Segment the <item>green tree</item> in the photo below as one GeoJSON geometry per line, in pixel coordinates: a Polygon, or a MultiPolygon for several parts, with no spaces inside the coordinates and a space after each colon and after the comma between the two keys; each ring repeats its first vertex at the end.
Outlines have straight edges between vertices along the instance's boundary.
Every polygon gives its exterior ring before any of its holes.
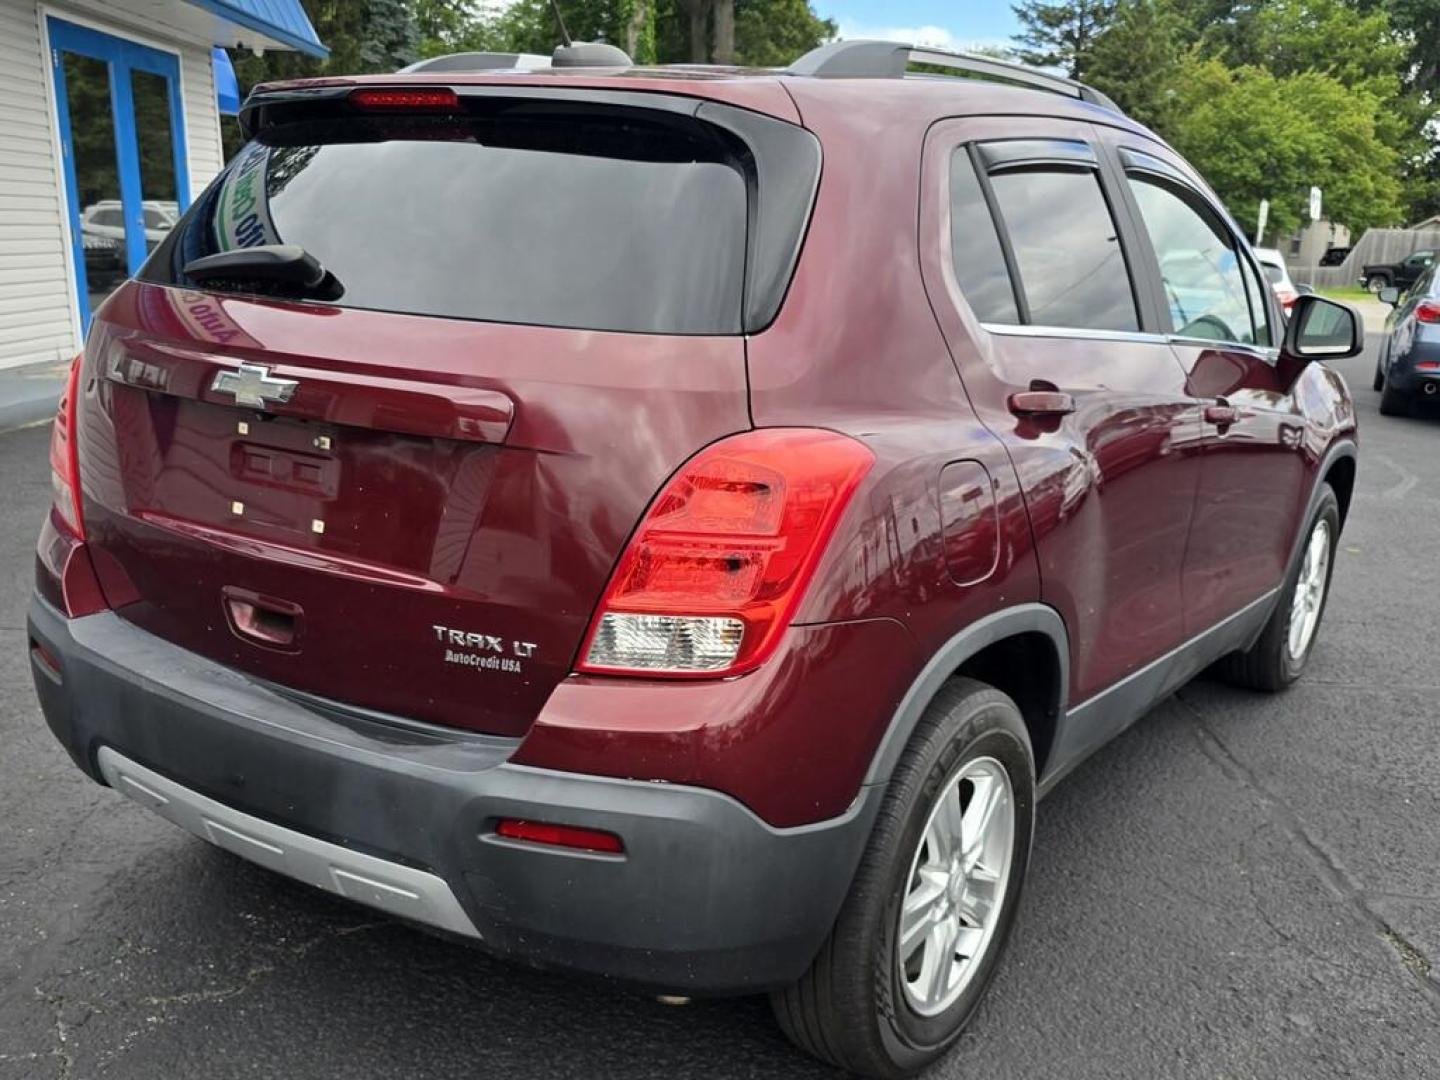
{"type": "Polygon", "coordinates": [[[493,48],[496,37],[496,16],[476,7],[468,0],[414,0],[414,12],[420,40],[418,50],[419,55],[426,58],[449,53],[467,51],[488,51],[493,48]]]}
{"type": "Polygon", "coordinates": [[[1327,217],[1358,231],[1371,226],[1397,224],[1403,217],[1396,151],[1382,140],[1378,116],[1384,103],[1366,90],[1348,88],[1331,76],[1311,71],[1281,78],[1260,67],[1229,68],[1214,57],[1188,60],[1175,84],[1176,93],[1167,134],[1173,145],[1199,168],[1232,212],[1242,222],[1254,221],[1261,198],[1269,199],[1271,228],[1280,235],[1301,225],[1309,187],[1314,183],[1324,189],[1327,217]]]}
{"type": "Polygon", "coordinates": [[[1253,24],[1253,50],[1256,61],[1278,76],[1314,71],[1329,75],[1348,87],[1364,86],[1387,97],[1399,91],[1399,78],[1407,50],[1404,42],[1392,31],[1388,14],[1383,10],[1361,11],[1343,0],[1270,0],[1255,13],[1253,24]]]}
{"type": "Polygon", "coordinates": [[[413,61],[418,56],[421,39],[413,0],[307,0],[304,6],[320,40],[328,45],[331,55],[323,61],[292,51],[267,51],[257,56],[247,50],[232,50],[232,58],[243,93],[260,82],[328,74],[355,74],[393,71],[413,61]]]}
{"type": "MultiPolygon", "coordinates": [[[[738,63],[743,65],[768,66],[786,63],[835,34],[835,23],[816,16],[808,0],[562,0],[561,9],[572,37],[577,40],[605,40],[625,48],[638,63],[738,63]]],[[[548,0],[519,0],[497,21],[493,47],[507,51],[549,52],[559,39],[548,0]]]]}
{"type": "Polygon", "coordinates": [[[1012,8],[1022,26],[1021,32],[1015,35],[1017,57],[1026,63],[1038,66],[1062,68],[1071,78],[1082,79],[1088,76],[1090,54],[1097,37],[1112,22],[1117,0],[1071,0],[1055,3],[1038,0],[1024,0],[1012,8]]]}
{"type": "Polygon", "coordinates": [[[1363,11],[1382,10],[1389,16],[1391,25],[1407,47],[1404,75],[1408,86],[1417,92],[1428,95],[1433,104],[1440,98],[1440,0],[1359,0],[1358,5],[1363,11]]]}
{"type": "Polygon", "coordinates": [[[838,28],[833,20],[818,17],[808,0],[736,0],[736,61],[750,66],[775,67],[786,65],[824,41],[835,37],[838,28]]]}
{"type": "Polygon", "coordinates": [[[1111,23],[1096,37],[1092,47],[1086,81],[1112,98],[1128,115],[1153,128],[1165,128],[1175,93],[1174,85],[1185,58],[1183,43],[1186,24],[1170,0],[1120,0],[1111,23]]]}

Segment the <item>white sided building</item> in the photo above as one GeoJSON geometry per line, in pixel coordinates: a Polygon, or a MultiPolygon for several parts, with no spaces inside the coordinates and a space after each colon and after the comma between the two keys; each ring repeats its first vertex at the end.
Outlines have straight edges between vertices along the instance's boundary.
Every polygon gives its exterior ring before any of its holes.
{"type": "Polygon", "coordinates": [[[79,351],[92,309],[135,269],[223,165],[220,98],[234,111],[235,81],[222,47],[299,50],[322,58],[326,53],[298,0],[0,0],[0,368],[68,360],[79,351]]]}

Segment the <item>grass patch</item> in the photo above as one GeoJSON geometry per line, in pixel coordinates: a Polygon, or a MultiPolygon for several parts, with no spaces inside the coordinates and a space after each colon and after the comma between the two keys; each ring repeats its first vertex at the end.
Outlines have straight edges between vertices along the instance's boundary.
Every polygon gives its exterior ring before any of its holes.
{"type": "Polygon", "coordinates": [[[1373,299],[1373,295],[1363,287],[1355,286],[1324,288],[1317,290],[1320,295],[1333,299],[1352,303],[1369,299],[1373,299]]]}

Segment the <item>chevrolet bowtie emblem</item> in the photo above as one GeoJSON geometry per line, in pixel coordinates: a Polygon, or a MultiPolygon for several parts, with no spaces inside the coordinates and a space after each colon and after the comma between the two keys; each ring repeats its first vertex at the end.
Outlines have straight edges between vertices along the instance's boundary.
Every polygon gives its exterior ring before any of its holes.
{"type": "Polygon", "coordinates": [[[267,367],[242,363],[233,371],[227,370],[217,373],[211,387],[214,392],[233,394],[238,405],[262,409],[269,405],[285,403],[290,400],[298,386],[298,380],[272,377],[267,367]]]}

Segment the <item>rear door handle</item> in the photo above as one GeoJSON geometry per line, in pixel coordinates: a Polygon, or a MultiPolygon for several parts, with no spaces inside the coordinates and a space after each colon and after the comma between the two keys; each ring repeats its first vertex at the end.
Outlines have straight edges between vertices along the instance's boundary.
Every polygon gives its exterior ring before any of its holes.
{"type": "Polygon", "coordinates": [[[1224,402],[1206,406],[1204,410],[1204,418],[1207,423],[1222,427],[1234,424],[1239,417],[1238,409],[1224,402]]]}
{"type": "Polygon", "coordinates": [[[1009,410],[1017,416],[1059,416],[1074,413],[1076,406],[1073,396],[1062,391],[1032,389],[1011,394],[1008,400],[1009,410]]]}

